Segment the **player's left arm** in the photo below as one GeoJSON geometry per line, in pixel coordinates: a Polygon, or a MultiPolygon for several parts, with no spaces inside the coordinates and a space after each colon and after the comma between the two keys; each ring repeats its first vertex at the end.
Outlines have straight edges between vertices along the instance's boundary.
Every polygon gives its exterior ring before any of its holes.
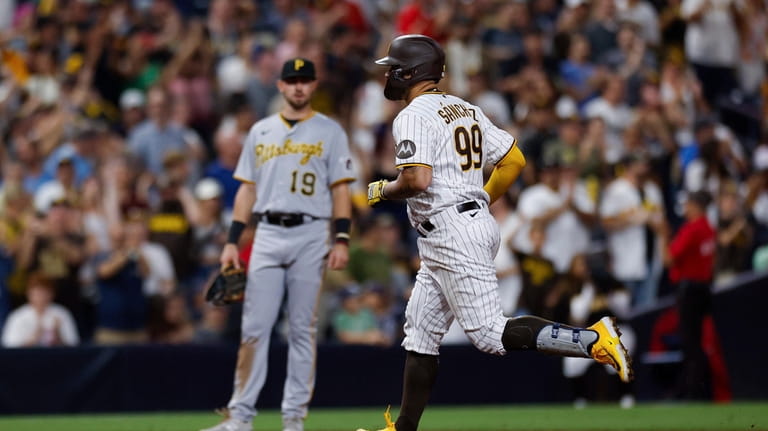
{"type": "Polygon", "coordinates": [[[484,186],[484,189],[490,197],[490,203],[494,202],[505,193],[508,189],[515,181],[526,164],[525,158],[523,154],[520,150],[517,145],[513,145],[509,152],[496,164],[488,180],[484,186]]]}
{"type": "Polygon", "coordinates": [[[340,270],[345,268],[349,259],[348,249],[349,237],[349,233],[351,225],[351,193],[348,181],[339,182],[331,186],[332,204],[332,216],[335,235],[334,244],[329,255],[327,264],[329,269],[334,270],[340,270]]]}

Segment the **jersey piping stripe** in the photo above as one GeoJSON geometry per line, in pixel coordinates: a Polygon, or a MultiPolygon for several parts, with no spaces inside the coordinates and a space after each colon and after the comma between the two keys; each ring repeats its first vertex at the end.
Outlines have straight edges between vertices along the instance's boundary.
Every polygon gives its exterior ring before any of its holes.
{"type": "Polygon", "coordinates": [[[515,138],[513,138],[513,142],[509,149],[506,152],[499,160],[496,164],[500,163],[503,160],[508,156],[509,156],[513,149],[516,147],[517,143],[517,139],[515,138]]]}
{"type": "MultiPolygon", "coordinates": [[[[278,116],[283,123],[289,128],[293,127],[285,118],[282,114],[281,112],[278,116]]],[[[316,113],[316,111],[312,111],[307,117],[297,120],[296,124],[307,120],[314,116],[316,113]]]]}
{"type": "Polygon", "coordinates": [[[356,179],[353,177],[347,177],[335,181],[329,185],[329,188],[331,188],[341,183],[345,183],[354,182],[356,179]]]}
{"type": "Polygon", "coordinates": [[[396,168],[402,168],[407,167],[418,166],[425,167],[430,169],[434,168],[430,165],[421,163],[406,163],[397,165],[396,164],[396,168]]]}
{"type": "Polygon", "coordinates": [[[233,178],[243,183],[250,184],[255,184],[255,182],[248,180],[245,179],[237,176],[233,176],[233,178]]]}
{"type": "Polygon", "coordinates": [[[434,90],[427,90],[420,93],[413,98],[418,97],[424,95],[434,94],[437,95],[442,95],[447,94],[443,91],[436,91],[436,89],[434,90]]]}

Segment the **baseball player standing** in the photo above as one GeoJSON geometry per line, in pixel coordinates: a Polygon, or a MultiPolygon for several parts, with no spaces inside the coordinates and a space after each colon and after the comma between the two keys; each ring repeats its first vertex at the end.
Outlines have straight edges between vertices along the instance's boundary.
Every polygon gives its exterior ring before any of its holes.
{"type": "Polygon", "coordinates": [[[228,405],[230,419],[204,431],[250,431],[252,419],[256,414],[255,404],[266,377],[270,335],[285,295],[289,327],[287,377],[281,406],[284,431],[302,431],[315,381],[316,327],[316,310],[324,267],[340,270],[347,265],[351,209],[349,182],[354,181],[347,136],[339,124],[325,116],[312,110],[309,103],[317,84],[313,62],[297,57],[284,63],[278,88],[287,103],[281,111],[256,123],[247,136],[234,175],[241,183],[235,199],[229,237],[220,257],[222,267],[240,267],[236,244],[253,212],[259,221],[248,268],[247,283],[242,319],[242,334],[231,400],[228,405]],[[335,235],[329,253],[329,243],[331,224],[335,235]]]}
{"type": "Polygon", "coordinates": [[[620,334],[611,317],[605,317],[588,328],[575,328],[532,316],[507,318],[501,312],[494,261],[499,245],[499,229],[487,207],[504,193],[520,173],[526,161],[511,135],[493,125],[479,108],[457,97],[443,93],[436,86],[443,76],[445,57],[442,48],[431,38],[421,35],[404,35],[392,40],[387,56],[375,63],[389,67],[384,93],[388,99],[405,101],[406,106],[394,120],[393,133],[396,144],[396,165],[400,171],[395,181],[379,180],[368,185],[368,203],[373,204],[385,199],[406,199],[410,221],[420,235],[418,242],[421,264],[406,312],[405,337],[402,343],[407,352],[404,373],[404,383],[400,414],[395,424],[385,412],[386,431],[416,431],[437,375],[439,348],[443,336],[455,318],[478,350],[501,356],[508,351],[532,349],[551,354],[591,358],[614,367],[623,381],[632,379],[630,358],[619,338],[620,334]],[[489,162],[495,166],[487,182],[483,183],[483,166],[489,162]]]}

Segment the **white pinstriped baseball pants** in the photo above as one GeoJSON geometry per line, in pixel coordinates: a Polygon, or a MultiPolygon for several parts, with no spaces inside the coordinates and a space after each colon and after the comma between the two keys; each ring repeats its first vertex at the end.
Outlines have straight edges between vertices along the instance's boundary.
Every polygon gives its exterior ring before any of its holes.
{"type": "Polygon", "coordinates": [[[402,345],[406,350],[424,354],[437,355],[442,338],[455,318],[475,346],[483,352],[500,355],[506,354],[501,339],[507,320],[501,310],[494,258],[498,250],[500,238],[498,225],[489,212],[486,203],[481,203],[481,209],[458,213],[455,206],[445,210],[429,219],[436,229],[417,239],[421,262],[414,288],[406,309],[405,338],[402,345]]]}

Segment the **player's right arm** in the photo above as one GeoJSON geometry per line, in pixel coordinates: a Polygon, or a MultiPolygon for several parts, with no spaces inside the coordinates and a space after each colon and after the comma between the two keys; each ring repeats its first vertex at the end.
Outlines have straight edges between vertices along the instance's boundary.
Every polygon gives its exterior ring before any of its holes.
{"type": "Polygon", "coordinates": [[[426,190],[432,182],[432,168],[425,166],[407,166],[402,169],[395,180],[385,185],[382,189],[382,194],[385,199],[406,199],[416,195],[426,190]]]}
{"type": "Polygon", "coordinates": [[[234,267],[239,269],[241,265],[239,258],[238,242],[243,230],[244,230],[251,215],[251,212],[256,199],[255,184],[243,182],[238,189],[235,197],[232,216],[232,220],[229,231],[227,242],[224,247],[220,258],[221,268],[234,267]]]}
{"type": "Polygon", "coordinates": [[[426,190],[432,182],[432,161],[434,141],[438,134],[434,132],[424,118],[417,115],[400,113],[393,123],[393,133],[396,144],[395,153],[396,165],[400,171],[396,180],[389,182],[381,180],[370,183],[368,189],[368,202],[371,206],[381,200],[396,199],[406,199],[414,196],[426,190]]]}
{"type": "Polygon", "coordinates": [[[256,142],[257,131],[261,123],[257,123],[251,129],[245,140],[233,177],[241,182],[235,197],[231,223],[226,244],[223,249],[220,258],[222,269],[230,267],[241,268],[238,246],[239,239],[250,218],[256,198],[256,182],[258,167],[253,149],[256,142]]]}

